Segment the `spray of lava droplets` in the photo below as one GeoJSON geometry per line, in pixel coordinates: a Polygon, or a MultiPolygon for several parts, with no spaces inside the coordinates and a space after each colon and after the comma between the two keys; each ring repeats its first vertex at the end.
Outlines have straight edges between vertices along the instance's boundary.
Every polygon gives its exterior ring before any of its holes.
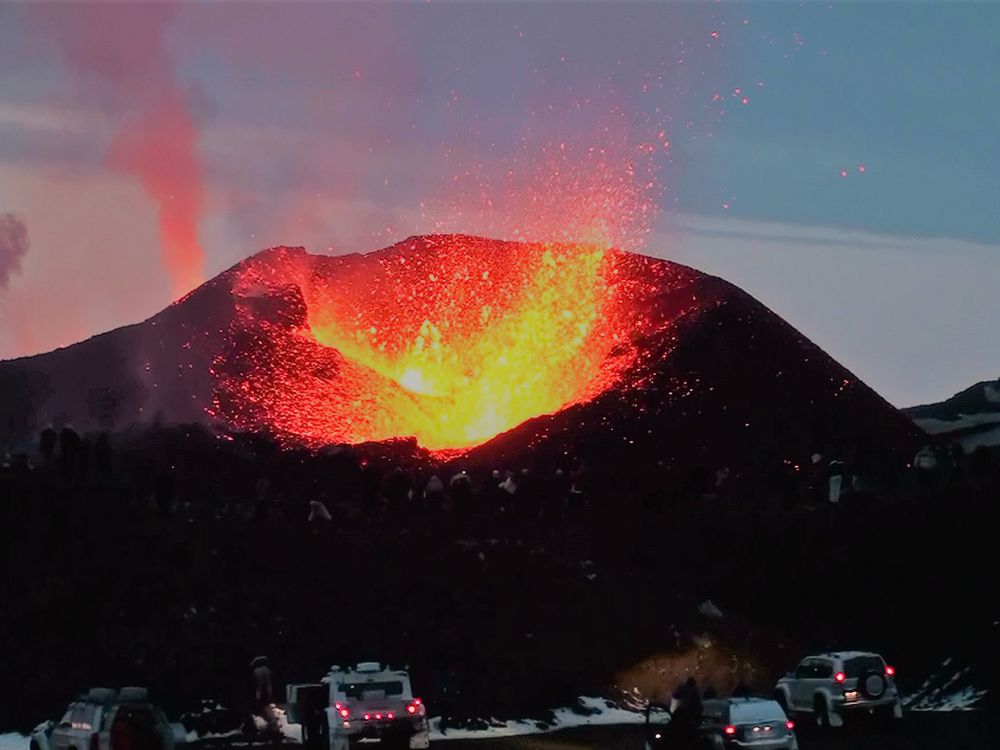
{"type": "Polygon", "coordinates": [[[416,238],[374,255],[325,258],[283,248],[245,263],[233,286],[239,302],[239,336],[215,365],[220,387],[213,411],[240,428],[261,429],[308,444],[355,443],[413,436],[430,451],[472,447],[533,417],[588,400],[614,385],[637,358],[630,336],[642,321],[634,319],[632,301],[643,281],[630,255],[590,246],[508,243],[462,236],[416,238]]]}
{"type": "MultiPolygon", "coordinates": [[[[243,264],[233,285],[239,311],[232,343],[215,365],[220,387],[211,411],[239,428],[267,431],[305,444],[358,443],[411,436],[433,452],[473,447],[528,420],[591,399],[615,385],[638,357],[632,339],[644,328],[632,302],[660,282],[635,256],[613,248],[641,246],[656,209],[651,143],[632,147],[622,142],[585,148],[554,144],[522,170],[509,162],[499,190],[477,181],[479,204],[438,224],[461,221],[520,242],[506,242],[459,235],[440,235],[409,240],[377,254],[331,258],[280,248],[243,264]]],[[[478,179],[476,169],[463,176],[478,179]]]]}
{"type": "Polygon", "coordinates": [[[477,159],[452,158],[458,162],[444,198],[424,204],[424,220],[438,232],[473,232],[482,235],[526,242],[576,244],[633,251],[641,251],[659,208],[662,190],[659,178],[659,162],[671,146],[665,129],[649,126],[647,137],[638,140],[630,133],[624,113],[614,108],[603,117],[605,122],[591,138],[571,137],[538,141],[527,135],[514,153],[489,164],[477,159]]]}

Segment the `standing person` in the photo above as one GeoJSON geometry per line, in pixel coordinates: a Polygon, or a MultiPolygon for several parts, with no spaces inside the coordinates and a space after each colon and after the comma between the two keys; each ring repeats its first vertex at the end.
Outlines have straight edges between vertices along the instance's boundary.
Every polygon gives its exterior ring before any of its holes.
{"type": "Polygon", "coordinates": [[[914,458],[913,467],[916,474],[918,491],[923,497],[928,495],[935,489],[938,464],[937,458],[930,445],[924,445],[914,458]]]}
{"type": "Polygon", "coordinates": [[[443,508],[445,498],[444,485],[440,478],[436,475],[431,475],[423,491],[425,510],[430,513],[437,514],[441,512],[443,508]]]}
{"type": "Polygon", "coordinates": [[[503,480],[497,487],[497,492],[500,498],[499,503],[500,516],[496,531],[507,544],[512,543],[518,533],[518,514],[520,505],[519,486],[517,479],[512,471],[506,470],[503,480]]]}
{"type": "Polygon", "coordinates": [[[742,677],[741,677],[734,688],[732,694],[736,698],[747,698],[752,697],[753,693],[752,689],[742,677]]]}
{"type": "Polygon", "coordinates": [[[267,725],[266,730],[269,734],[278,734],[277,718],[273,708],[273,695],[272,676],[268,658],[264,656],[259,656],[252,659],[251,666],[254,689],[254,714],[264,719],[267,725]]]}
{"type": "Polygon", "coordinates": [[[59,455],[57,461],[57,465],[64,480],[69,481],[75,479],[78,468],[78,462],[81,443],[81,437],[71,425],[67,424],[59,433],[59,455]]]}
{"type": "Polygon", "coordinates": [[[273,696],[271,673],[269,663],[269,659],[265,656],[259,656],[254,658],[251,664],[254,688],[254,703],[255,709],[259,712],[262,707],[272,702],[273,696]]]}
{"type": "Polygon", "coordinates": [[[703,710],[702,698],[696,681],[693,676],[689,676],[685,682],[681,683],[673,693],[671,704],[671,720],[670,725],[675,741],[682,746],[692,746],[697,737],[703,710]]]}
{"type": "Polygon", "coordinates": [[[457,517],[462,517],[469,512],[471,506],[472,496],[472,483],[471,478],[467,472],[463,469],[451,477],[449,484],[451,497],[452,508],[457,517]]]}
{"type": "Polygon", "coordinates": [[[442,675],[436,708],[440,712],[439,731],[444,736],[447,731],[447,725],[452,718],[459,691],[457,674],[454,666],[449,666],[446,672],[442,675]]]}
{"type": "Polygon", "coordinates": [[[848,491],[848,483],[849,479],[846,466],[844,462],[840,460],[835,460],[830,462],[828,469],[828,482],[829,486],[828,497],[828,501],[833,504],[837,504],[841,502],[842,495],[846,495],[848,491]]]}
{"type": "Polygon", "coordinates": [[[953,440],[949,448],[948,458],[949,460],[949,481],[953,484],[961,483],[964,477],[965,451],[962,444],[959,440],[953,440]]]}
{"type": "Polygon", "coordinates": [[[827,478],[823,464],[823,455],[817,451],[810,457],[810,467],[808,472],[809,494],[809,505],[813,507],[820,507],[825,501],[825,496],[827,489],[827,478]]]}
{"type": "Polygon", "coordinates": [[[412,488],[412,480],[406,471],[401,467],[396,467],[391,472],[385,482],[385,495],[390,512],[398,512],[407,506],[410,496],[412,488]]]}
{"type": "Polygon", "coordinates": [[[57,432],[51,424],[40,432],[39,447],[39,451],[42,457],[43,466],[50,467],[54,460],[59,437],[57,432]]]}

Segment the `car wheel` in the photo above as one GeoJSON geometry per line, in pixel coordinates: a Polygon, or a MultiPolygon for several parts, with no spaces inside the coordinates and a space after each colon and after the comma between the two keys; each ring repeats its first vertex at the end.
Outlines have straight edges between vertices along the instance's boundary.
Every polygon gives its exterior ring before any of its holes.
{"type": "Polygon", "coordinates": [[[879,699],[884,696],[888,687],[885,676],[878,672],[874,671],[869,671],[858,680],[858,685],[862,695],[869,699],[879,699]]]}
{"type": "Polygon", "coordinates": [[[813,715],[815,726],[821,730],[828,730],[830,726],[829,710],[826,700],[821,696],[816,696],[814,700],[814,708],[813,715]]]}

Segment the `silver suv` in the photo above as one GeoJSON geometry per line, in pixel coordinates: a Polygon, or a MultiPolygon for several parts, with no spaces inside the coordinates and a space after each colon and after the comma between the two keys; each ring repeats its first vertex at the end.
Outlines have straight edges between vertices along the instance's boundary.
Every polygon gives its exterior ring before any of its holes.
{"type": "Polygon", "coordinates": [[[150,702],[147,691],[143,688],[126,687],[118,691],[106,688],[93,688],[69,705],[59,722],[45,721],[33,730],[30,741],[30,750],[173,750],[186,739],[183,725],[170,723],[162,710],[150,702]]]}
{"type": "Polygon", "coordinates": [[[860,713],[881,715],[887,718],[899,719],[903,716],[901,698],[894,681],[895,670],[879,654],[856,651],[828,653],[807,657],[790,673],[777,682],[774,697],[790,715],[809,714],[818,727],[841,727],[847,715],[860,713]]]}
{"type": "Polygon", "coordinates": [[[335,665],[319,684],[289,685],[287,689],[287,707],[288,721],[302,725],[303,742],[323,750],[345,750],[361,739],[374,740],[394,748],[418,750],[429,747],[429,727],[426,709],[421,699],[413,694],[407,671],[389,669],[375,662],[366,662],[345,670],[335,665]]]}

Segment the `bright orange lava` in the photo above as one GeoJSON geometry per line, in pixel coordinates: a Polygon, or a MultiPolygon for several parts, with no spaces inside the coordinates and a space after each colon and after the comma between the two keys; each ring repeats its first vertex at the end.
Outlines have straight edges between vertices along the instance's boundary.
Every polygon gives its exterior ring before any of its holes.
{"type": "Polygon", "coordinates": [[[239,329],[255,331],[253,341],[242,341],[219,362],[220,390],[215,409],[240,427],[261,427],[310,444],[357,443],[412,436],[431,451],[470,448],[535,416],[553,413],[569,405],[586,401],[614,385],[637,356],[628,334],[639,323],[631,318],[635,273],[621,273],[625,254],[593,247],[507,243],[460,236],[415,238],[377,254],[336,258],[310,256],[301,251],[277,250],[243,264],[233,285],[240,312],[239,329]]]}

